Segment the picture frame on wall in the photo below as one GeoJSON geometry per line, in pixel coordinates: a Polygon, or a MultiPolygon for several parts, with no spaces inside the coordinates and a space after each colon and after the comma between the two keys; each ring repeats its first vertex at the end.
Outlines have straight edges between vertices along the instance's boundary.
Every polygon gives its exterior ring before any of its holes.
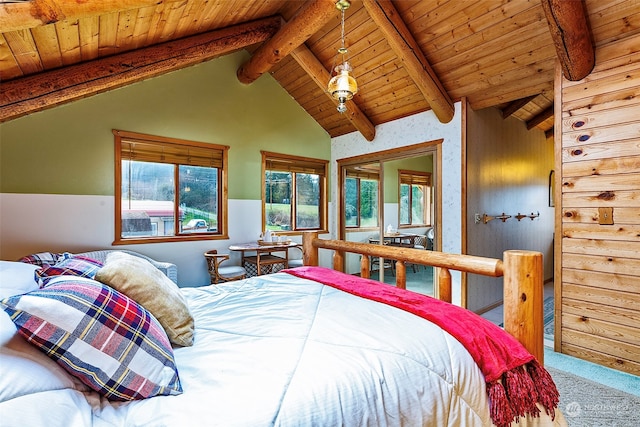
{"type": "Polygon", "coordinates": [[[554,192],[555,194],[555,171],[551,170],[549,174],[548,183],[548,206],[551,207],[555,207],[554,192]]]}

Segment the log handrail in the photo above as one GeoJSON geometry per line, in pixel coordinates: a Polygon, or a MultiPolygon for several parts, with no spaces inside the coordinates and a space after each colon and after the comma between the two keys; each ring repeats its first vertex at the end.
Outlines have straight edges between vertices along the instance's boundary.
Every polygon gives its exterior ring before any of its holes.
{"type": "Polygon", "coordinates": [[[472,273],[493,277],[504,277],[504,329],[518,340],[542,363],[544,354],[543,339],[543,258],[541,252],[520,250],[508,250],[503,253],[503,260],[462,254],[455,254],[386,245],[378,245],[366,243],[319,239],[317,232],[304,232],[303,237],[303,253],[304,265],[319,266],[319,249],[334,250],[333,261],[333,269],[344,272],[345,260],[345,253],[354,253],[363,255],[360,264],[361,275],[368,277],[369,263],[368,256],[373,256],[396,260],[397,275],[402,283],[406,273],[405,266],[406,262],[437,267],[441,270],[438,278],[439,298],[451,302],[451,277],[450,270],[472,273]]]}

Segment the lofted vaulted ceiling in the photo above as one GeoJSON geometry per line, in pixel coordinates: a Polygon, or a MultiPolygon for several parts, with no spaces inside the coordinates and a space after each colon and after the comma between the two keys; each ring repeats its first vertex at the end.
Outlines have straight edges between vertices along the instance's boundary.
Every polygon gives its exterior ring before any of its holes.
{"type": "MultiPolygon", "coordinates": [[[[553,81],[556,61],[561,57],[543,5],[547,3],[576,4],[576,0],[352,0],[346,15],[346,43],[359,88],[345,115],[336,112],[336,104],[325,91],[340,38],[340,13],[334,6],[335,0],[178,0],[105,0],[98,2],[50,0],[0,2],[0,122],[7,120],[247,48],[254,56],[238,70],[238,78],[247,85],[267,71],[333,137],[358,130],[368,139],[374,138],[373,126],[430,109],[446,123],[450,105],[465,96],[473,110],[494,106],[528,124],[548,132],[553,126],[553,81]]],[[[595,47],[640,31],[640,3],[635,0],[585,0],[584,6],[587,36],[595,47]]]]}

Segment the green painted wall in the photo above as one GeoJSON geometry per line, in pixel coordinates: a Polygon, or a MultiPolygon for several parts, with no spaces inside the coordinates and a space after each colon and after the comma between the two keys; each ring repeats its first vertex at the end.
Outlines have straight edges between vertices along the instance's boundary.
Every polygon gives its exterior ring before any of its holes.
{"type": "Polygon", "coordinates": [[[236,70],[250,56],[243,51],[208,62],[4,123],[0,125],[0,193],[15,193],[94,195],[114,195],[114,148],[112,129],[117,129],[218,144],[229,145],[229,199],[260,199],[261,149],[330,160],[330,137],[279,85],[270,75],[266,74],[250,85],[243,85],[236,79],[236,70]]]}
{"type": "Polygon", "coordinates": [[[398,170],[408,170],[424,172],[433,172],[433,156],[429,155],[391,161],[384,162],[384,193],[385,203],[398,203],[399,197],[398,170]]]}

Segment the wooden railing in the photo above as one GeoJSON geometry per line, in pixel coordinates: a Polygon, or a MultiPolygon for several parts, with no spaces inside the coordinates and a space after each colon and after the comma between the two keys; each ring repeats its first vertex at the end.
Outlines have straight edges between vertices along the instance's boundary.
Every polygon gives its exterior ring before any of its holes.
{"type": "Polygon", "coordinates": [[[503,260],[469,255],[455,254],[401,247],[335,240],[319,239],[317,232],[306,232],[303,236],[304,265],[318,265],[319,261],[318,249],[333,249],[333,269],[344,272],[345,260],[345,253],[361,254],[360,273],[362,277],[369,278],[369,257],[379,257],[395,261],[396,273],[396,286],[406,288],[406,263],[438,267],[437,292],[436,297],[451,303],[452,291],[451,270],[477,274],[493,277],[503,277],[504,289],[504,329],[524,345],[539,361],[543,363],[543,260],[541,252],[518,250],[504,251],[503,260]]]}

